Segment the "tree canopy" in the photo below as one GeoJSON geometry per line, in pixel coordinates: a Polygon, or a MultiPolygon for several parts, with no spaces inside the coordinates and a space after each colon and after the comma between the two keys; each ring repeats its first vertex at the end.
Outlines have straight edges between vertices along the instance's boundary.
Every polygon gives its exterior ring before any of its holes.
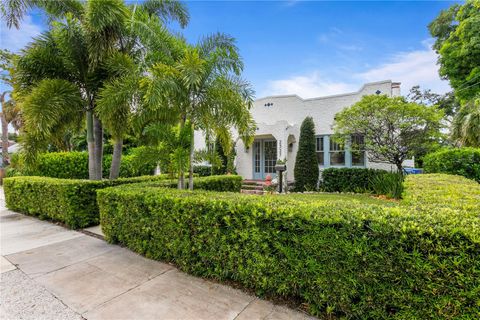
{"type": "Polygon", "coordinates": [[[440,130],[443,113],[434,106],[429,107],[406,101],[403,97],[389,97],[385,95],[368,95],[352,106],[336,114],[334,123],[335,139],[344,140],[353,135],[359,134],[364,136],[365,149],[370,161],[385,162],[393,164],[402,172],[402,164],[405,159],[422,152],[433,141],[441,136],[440,130]]]}
{"type": "Polygon", "coordinates": [[[440,65],[440,75],[444,78],[449,80],[452,87],[455,91],[456,96],[462,100],[470,100],[480,93],[480,0],[467,0],[464,5],[456,4],[447,9],[442,11],[439,15],[429,26],[430,33],[436,40],[433,47],[439,55],[438,61],[440,65]]]}

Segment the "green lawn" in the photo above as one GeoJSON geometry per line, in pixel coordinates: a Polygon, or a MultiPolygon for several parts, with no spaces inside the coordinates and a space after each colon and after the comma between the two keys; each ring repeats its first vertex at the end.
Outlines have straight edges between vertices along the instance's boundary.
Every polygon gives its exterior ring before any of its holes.
{"type": "Polygon", "coordinates": [[[270,195],[273,197],[283,197],[288,199],[292,199],[304,201],[329,201],[352,202],[357,202],[367,204],[373,204],[387,206],[397,206],[399,201],[394,201],[377,198],[367,194],[353,194],[331,193],[309,193],[305,194],[297,193],[292,194],[280,195],[270,195]]]}

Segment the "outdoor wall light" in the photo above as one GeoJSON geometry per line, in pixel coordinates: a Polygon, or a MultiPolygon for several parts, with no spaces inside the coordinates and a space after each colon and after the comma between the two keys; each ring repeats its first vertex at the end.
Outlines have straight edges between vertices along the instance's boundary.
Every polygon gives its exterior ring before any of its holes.
{"type": "Polygon", "coordinates": [[[375,93],[378,95],[381,93],[380,89],[379,91],[378,89],[375,93]]]}

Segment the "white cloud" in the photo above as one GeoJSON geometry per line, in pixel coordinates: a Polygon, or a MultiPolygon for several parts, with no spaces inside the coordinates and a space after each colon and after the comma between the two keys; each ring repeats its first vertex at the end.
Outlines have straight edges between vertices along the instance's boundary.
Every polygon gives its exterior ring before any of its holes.
{"type": "Polygon", "coordinates": [[[0,37],[1,41],[1,49],[7,49],[13,52],[16,52],[23,48],[36,36],[42,32],[42,27],[32,21],[32,17],[29,15],[25,15],[21,23],[19,30],[13,27],[9,29],[2,20],[1,25],[0,37]]]}
{"type": "Polygon", "coordinates": [[[437,55],[431,48],[431,40],[423,41],[424,48],[419,50],[403,52],[398,53],[387,59],[387,62],[371,67],[365,71],[348,75],[348,79],[333,79],[317,71],[314,71],[304,75],[294,75],[289,78],[269,81],[263,95],[297,94],[303,98],[309,98],[349,92],[357,90],[366,82],[372,82],[384,80],[388,80],[397,81],[402,83],[402,94],[407,94],[410,88],[417,84],[426,89],[430,89],[434,92],[439,93],[444,93],[450,91],[450,87],[447,81],[441,80],[438,74],[437,55]]]}
{"type": "Polygon", "coordinates": [[[360,79],[369,82],[387,79],[402,82],[402,93],[406,94],[411,87],[418,84],[423,88],[430,89],[434,92],[439,93],[445,93],[451,89],[447,81],[441,80],[438,74],[437,55],[431,48],[431,40],[423,41],[424,49],[420,50],[399,53],[394,55],[385,63],[361,73],[356,76],[360,79]]]}
{"type": "Polygon", "coordinates": [[[348,92],[353,90],[355,86],[342,82],[331,81],[321,76],[319,72],[314,72],[310,74],[294,76],[287,79],[270,81],[265,91],[265,95],[296,94],[303,98],[307,98],[337,94],[348,92]]]}

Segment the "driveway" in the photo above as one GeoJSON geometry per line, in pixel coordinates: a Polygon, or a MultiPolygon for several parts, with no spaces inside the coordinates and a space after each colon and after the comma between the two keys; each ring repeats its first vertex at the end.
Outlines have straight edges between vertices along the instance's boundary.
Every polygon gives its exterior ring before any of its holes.
{"type": "Polygon", "coordinates": [[[100,239],[44,221],[10,211],[4,207],[3,188],[0,192],[0,226],[1,230],[0,247],[1,258],[0,303],[0,319],[223,319],[313,319],[300,312],[262,300],[230,287],[185,274],[171,265],[147,259],[119,246],[111,245],[100,239]]]}

